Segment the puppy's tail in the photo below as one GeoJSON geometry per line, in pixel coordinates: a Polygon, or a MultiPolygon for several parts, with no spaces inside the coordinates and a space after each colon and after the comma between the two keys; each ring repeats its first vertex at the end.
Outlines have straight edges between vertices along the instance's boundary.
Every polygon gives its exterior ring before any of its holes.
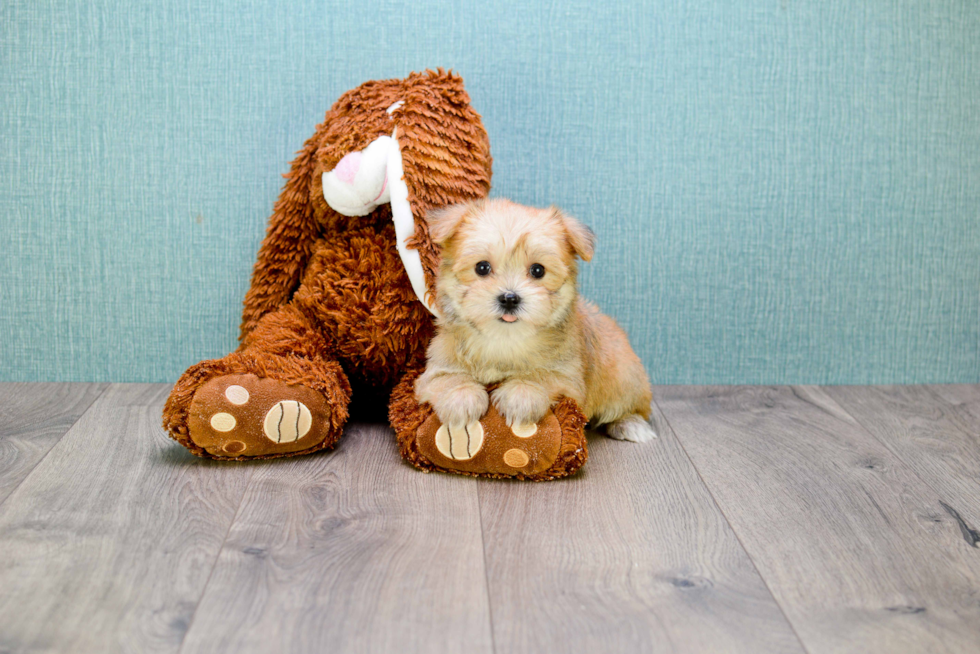
{"type": "Polygon", "coordinates": [[[630,414],[607,425],[606,432],[609,437],[619,440],[624,440],[638,443],[647,442],[657,438],[657,435],[651,424],[638,414],[630,414]]]}

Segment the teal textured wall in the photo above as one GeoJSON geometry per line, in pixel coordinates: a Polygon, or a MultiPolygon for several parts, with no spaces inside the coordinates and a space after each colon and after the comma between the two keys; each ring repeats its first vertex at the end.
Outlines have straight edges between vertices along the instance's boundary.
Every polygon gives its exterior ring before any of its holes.
{"type": "Polygon", "coordinates": [[[363,81],[441,65],[460,71],[488,129],[495,159],[494,193],[532,204],[557,203],[593,226],[600,239],[597,257],[583,269],[582,289],[627,328],[655,383],[752,383],[979,382],[980,369],[980,4],[971,1],[835,0],[754,0],[491,2],[250,2],[48,2],[6,0],[0,8],[0,144],[0,379],[173,381],[187,365],[234,348],[240,308],[255,253],[288,162],[339,94],[363,81]]]}

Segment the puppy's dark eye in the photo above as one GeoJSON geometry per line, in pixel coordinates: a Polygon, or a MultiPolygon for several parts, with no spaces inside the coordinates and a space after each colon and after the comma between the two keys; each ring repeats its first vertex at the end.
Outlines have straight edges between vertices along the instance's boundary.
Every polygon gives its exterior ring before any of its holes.
{"type": "Polygon", "coordinates": [[[481,261],[476,264],[475,269],[476,274],[480,276],[485,276],[489,275],[492,270],[490,263],[486,261],[481,261]]]}
{"type": "Polygon", "coordinates": [[[533,263],[530,267],[529,271],[531,276],[538,279],[542,278],[545,274],[545,269],[543,265],[537,263],[533,263]]]}

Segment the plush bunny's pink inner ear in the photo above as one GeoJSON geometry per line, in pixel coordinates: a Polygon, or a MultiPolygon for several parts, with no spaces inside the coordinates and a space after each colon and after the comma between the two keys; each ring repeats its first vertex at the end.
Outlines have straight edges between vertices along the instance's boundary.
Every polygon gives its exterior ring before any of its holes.
{"type": "Polygon", "coordinates": [[[322,189],[324,198],[329,206],[339,213],[346,216],[363,216],[372,212],[379,205],[390,201],[388,170],[388,161],[397,151],[398,147],[393,137],[381,136],[367,146],[364,150],[352,152],[345,155],[333,170],[324,172],[322,176],[322,189]]]}
{"type": "Polygon", "coordinates": [[[429,234],[433,242],[438,245],[442,245],[451,239],[472,207],[472,203],[467,202],[453,205],[431,211],[425,216],[429,229],[429,234]]]}
{"type": "Polygon", "coordinates": [[[340,181],[347,184],[353,184],[364,154],[360,151],[355,151],[347,154],[343,157],[334,170],[335,174],[340,181]]]}

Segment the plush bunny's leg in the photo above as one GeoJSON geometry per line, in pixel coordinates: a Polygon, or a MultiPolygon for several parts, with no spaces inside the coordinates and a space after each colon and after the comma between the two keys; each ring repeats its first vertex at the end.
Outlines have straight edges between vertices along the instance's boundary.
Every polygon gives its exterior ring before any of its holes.
{"type": "Polygon", "coordinates": [[[202,362],[188,369],[175,386],[164,409],[164,426],[173,438],[199,456],[223,459],[270,458],[303,454],[333,446],[339,438],[346,420],[351,391],[347,378],[339,364],[330,359],[326,342],[309,324],[303,313],[291,304],[262,318],[240,349],[222,358],[202,362]]]}

